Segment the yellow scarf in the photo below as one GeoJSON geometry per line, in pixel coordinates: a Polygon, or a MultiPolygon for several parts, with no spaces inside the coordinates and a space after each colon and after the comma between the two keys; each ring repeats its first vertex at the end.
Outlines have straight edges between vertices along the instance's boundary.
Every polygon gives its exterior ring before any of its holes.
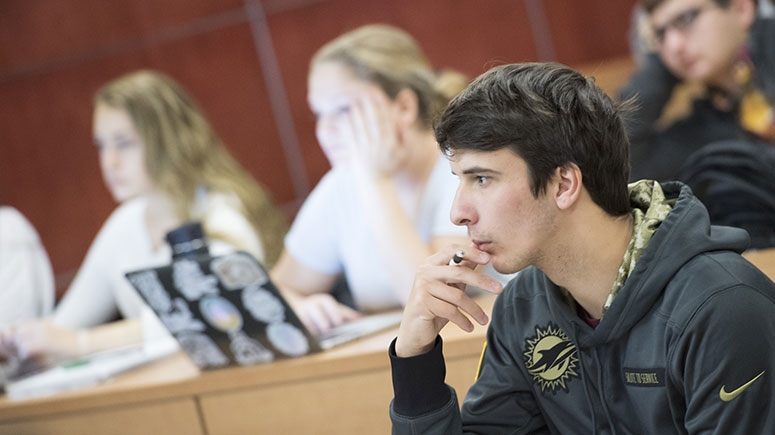
{"type": "Polygon", "coordinates": [[[775,106],[772,101],[768,101],[756,85],[753,76],[753,66],[750,61],[745,58],[740,60],[735,67],[735,80],[739,85],[742,92],[740,102],[739,113],[740,123],[743,128],[759,137],[763,140],[771,142],[775,141],[775,106]]]}

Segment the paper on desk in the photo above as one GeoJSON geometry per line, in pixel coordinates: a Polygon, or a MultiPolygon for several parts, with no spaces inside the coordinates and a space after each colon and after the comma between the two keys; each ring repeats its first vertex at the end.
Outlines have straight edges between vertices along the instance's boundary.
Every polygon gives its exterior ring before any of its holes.
{"type": "Polygon", "coordinates": [[[58,366],[18,380],[9,382],[5,387],[6,393],[9,400],[17,400],[47,396],[67,391],[96,385],[109,379],[121,373],[173,353],[179,349],[176,340],[155,340],[145,343],[142,347],[106,352],[95,355],[87,359],[58,366]]]}

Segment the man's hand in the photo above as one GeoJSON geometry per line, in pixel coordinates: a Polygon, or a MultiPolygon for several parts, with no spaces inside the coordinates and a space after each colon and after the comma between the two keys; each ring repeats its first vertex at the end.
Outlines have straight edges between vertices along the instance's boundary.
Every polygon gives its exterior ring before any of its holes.
{"type": "Polygon", "coordinates": [[[488,254],[473,247],[463,248],[464,260],[457,265],[450,265],[450,261],[456,252],[461,250],[461,246],[451,246],[428,258],[418,269],[410,296],[404,311],[395,348],[398,357],[408,357],[425,353],[431,349],[439,332],[450,321],[468,333],[473,330],[474,326],[466,315],[470,315],[478,324],[485,325],[489,320],[487,315],[478,304],[465,293],[466,286],[477,287],[495,294],[501,293],[503,287],[498,281],[473,269],[480,265],[486,265],[490,259],[488,254]]]}

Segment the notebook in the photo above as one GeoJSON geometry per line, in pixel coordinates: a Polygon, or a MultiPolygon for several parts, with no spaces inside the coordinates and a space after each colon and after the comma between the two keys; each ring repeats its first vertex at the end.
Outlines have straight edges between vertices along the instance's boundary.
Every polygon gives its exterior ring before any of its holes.
{"type": "Polygon", "coordinates": [[[202,256],[178,259],[168,265],[129,272],[126,277],[197,366],[204,369],[258,364],[306,355],[330,348],[396,325],[400,322],[401,312],[395,312],[368,316],[332,329],[320,336],[310,333],[270,279],[266,269],[250,254],[240,251],[216,257],[202,256]]]}
{"type": "Polygon", "coordinates": [[[95,353],[75,360],[67,361],[39,370],[14,377],[4,386],[6,394],[9,400],[18,400],[48,396],[68,391],[97,385],[111,379],[120,374],[144,365],[176,352],[178,348],[176,344],[168,340],[148,341],[142,345],[133,346],[95,353]]]}

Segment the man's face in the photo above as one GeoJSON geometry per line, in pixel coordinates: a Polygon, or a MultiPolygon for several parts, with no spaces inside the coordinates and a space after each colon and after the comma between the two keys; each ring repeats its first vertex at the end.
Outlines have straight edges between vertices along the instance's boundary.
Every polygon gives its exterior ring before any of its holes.
{"type": "Polygon", "coordinates": [[[539,265],[553,236],[557,234],[556,218],[558,209],[550,194],[542,194],[536,199],[531,192],[528,169],[524,160],[506,148],[493,152],[456,151],[450,162],[451,170],[459,179],[459,184],[451,212],[451,219],[455,224],[467,226],[469,236],[478,249],[490,253],[494,269],[502,273],[513,273],[531,265],[539,265]]]}
{"type": "Polygon", "coordinates": [[[650,21],[660,55],[667,67],[677,76],[683,79],[700,81],[706,83],[721,85],[728,83],[731,67],[746,42],[748,31],[753,19],[751,0],[732,0],[726,8],[721,8],[711,0],[667,0],[655,9],[650,16],[650,21]]]}

